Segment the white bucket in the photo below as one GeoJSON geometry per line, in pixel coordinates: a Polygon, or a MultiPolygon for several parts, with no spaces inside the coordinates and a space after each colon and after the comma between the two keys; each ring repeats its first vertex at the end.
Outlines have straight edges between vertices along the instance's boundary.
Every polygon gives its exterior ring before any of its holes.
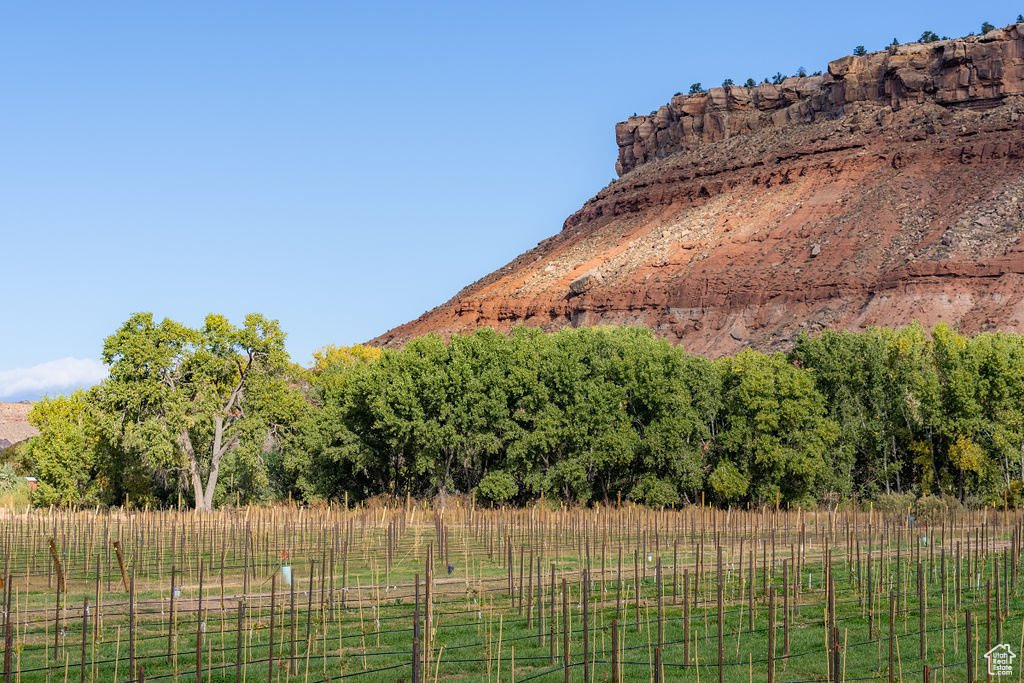
{"type": "Polygon", "coordinates": [[[291,586],[292,580],[292,568],[288,565],[282,565],[281,569],[281,573],[283,581],[286,586],[291,586]]]}

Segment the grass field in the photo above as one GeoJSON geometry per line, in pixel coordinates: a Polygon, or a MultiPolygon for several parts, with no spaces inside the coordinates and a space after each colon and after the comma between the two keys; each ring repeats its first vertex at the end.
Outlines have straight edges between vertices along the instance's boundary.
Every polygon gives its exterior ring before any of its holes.
{"type": "MultiPolygon", "coordinates": [[[[984,651],[1005,642],[1019,655],[1024,641],[1024,603],[1018,590],[1022,516],[1013,512],[960,512],[926,522],[901,514],[851,510],[834,512],[726,511],[695,507],[670,512],[638,508],[485,510],[454,506],[437,511],[407,502],[392,508],[248,508],[198,515],[188,512],[85,512],[31,511],[0,518],[5,563],[4,680],[19,681],[387,681],[611,681],[769,681],[890,680],[890,645],[893,681],[920,681],[928,665],[931,681],[967,681],[969,655],[978,681],[986,680],[984,651]],[[973,624],[968,644],[967,610],[973,624]]],[[[1010,680],[1022,680],[1017,659],[1010,680]]]]}

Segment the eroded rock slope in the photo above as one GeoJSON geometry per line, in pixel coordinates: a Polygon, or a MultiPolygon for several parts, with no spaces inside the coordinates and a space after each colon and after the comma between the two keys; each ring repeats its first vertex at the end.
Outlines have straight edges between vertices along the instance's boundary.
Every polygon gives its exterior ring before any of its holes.
{"type": "Polygon", "coordinates": [[[716,88],[697,96],[679,96],[650,116],[634,117],[616,126],[619,177],[566,220],[561,232],[459,293],[452,300],[373,341],[392,345],[431,331],[449,334],[488,325],[503,330],[522,323],[552,329],[570,325],[631,324],[646,326],[696,352],[719,356],[747,347],[783,348],[802,330],[948,321],[967,333],[999,328],[1024,332],[1024,37],[1023,24],[963,39],[902,46],[891,51],[835,60],[824,75],[788,79],[778,86],[716,88]]]}

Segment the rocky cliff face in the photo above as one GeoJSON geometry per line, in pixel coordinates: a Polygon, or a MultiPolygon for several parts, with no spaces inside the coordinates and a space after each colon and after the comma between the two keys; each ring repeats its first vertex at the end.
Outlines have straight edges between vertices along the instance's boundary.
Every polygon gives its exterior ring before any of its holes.
{"type": "Polygon", "coordinates": [[[28,414],[31,409],[31,403],[6,403],[0,402],[0,450],[14,444],[26,440],[39,432],[28,423],[28,414]]]}
{"type": "Polygon", "coordinates": [[[1024,94],[1024,23],[958,40],[898,46],[887,51],[860,56],[850,56],[831,62],[825,75],[786,78],[780,85],[763,84],[750,88],[739,86],[710,89],[707,93],[677,96],[649,116],[635,116],[616,125],[616,139],[619,149],[616,171],[622,175],[645,163],[694,148],[697,144],[717,141],[766,128],[776,128],[842,116],[854,104],[881,104],[898,111],[906,106],[930,102],[945,106],[996,107],[1008,96],[1024,94]]]}
{"type": "Polygon", "coordinates": [[[458,294],[449,302],[378,338],[376,343],[395,344],[425,332],[464,332],[483,325],[506,329],[522,323],[552,329],[570,325],[642,324],[694,351],[716,356],[749,347],[784,348],[799,331],[946,321],[969,333],[998,328],[1024,330],[1024,24],[965,39],[899,47],[895,51],[841,59],[830,64],[828,75],[787,80],[779,86],[715,89],[703,96],[678,97],[650,117],[635,117],[617,126],[620,177],[567,219],[561,232],[458,294]]]}

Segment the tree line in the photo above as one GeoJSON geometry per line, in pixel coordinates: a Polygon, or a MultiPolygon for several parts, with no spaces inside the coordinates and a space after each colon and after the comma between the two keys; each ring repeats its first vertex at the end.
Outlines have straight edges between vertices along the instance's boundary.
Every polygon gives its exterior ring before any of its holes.
{"type": "Polygon", "coordinates": [[[106,340],[103,355],[111,376],[95,388],[37,402],[29,417],[41,434],[6,454],[24,473],[39,477],[35,503],[65,505],[215,505],[293,500],[362,500],[375,496],[472,495],[480,504],[523,504],[542,498],[582,504],[630,500],[661,507],[704,501],[722,505],[811,506],[902,495],[945,496],[973,505],[1016,506],[1024,503],[1024,337],[992,332],[968,338],[941,324],[930,332],[919,326],[801,336],[789,353],[742,352],[716,361],[690,354],[639,328],[586,328],[547,333],[523,327],[505,335],[486,328],[445,341],[435,335],[414,339],[401,349],[326,347],[304,368],[289,362],[279,324],[254,314],[237,327],[213,315],[198,329],[139,313],[106,340]]]}

